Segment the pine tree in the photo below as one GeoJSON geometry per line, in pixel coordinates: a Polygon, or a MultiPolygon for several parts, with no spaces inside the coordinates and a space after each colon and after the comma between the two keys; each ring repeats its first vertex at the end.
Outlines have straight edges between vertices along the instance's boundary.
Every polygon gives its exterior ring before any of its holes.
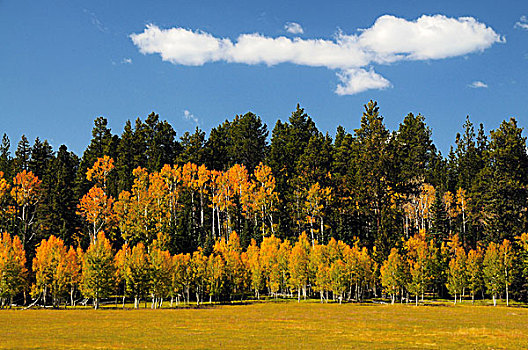
{"type": "Polygon", "coordinates": [[[525,232],[528,228],[527,215],[520,215],[528,206],[528,155],[526,151],[526,137],[522,137],[522,128],[518,128],[516,119],[511,118],[508,122],[504,121],[497,130],[491,131],[491,139],[487,153],[487,160],[486,165],[479,175],[482,183],[480,188],[484,190],[485,195],[482,201],[483,209],[481,216],[484,221],[485,230],[489,241],[500,242],[505,239],[512,241],[515,237],[525,232]]]}
{"type": "Polygon", "coordinates": [[[22,135],[15,152],[14,167],[14,173],[25,171],[23,170],[29,171],[29,165],[31,158],[31,147],[29,142],[25,135],[22,135]]]}
{"type": "Polygon", "coordinates": [[[393,234],[390,211],[390,193],[389,189],[394,187],[388,176],[390,161],[388,147],[390,134],[383,123],[383,118],[379,113],[379,108],[376,102],[370,101],[365,107],[360,128],[355,130],[355,137],[357,150],[355,162],[357,163],[357,170],[354,182],[354,192],[361,211],[363,223],[360,238],[368,247],[377,246],[382,257],[386,257],[397,240],[397,236],[393,234]]]}
{"type": "Polygon", "coordinates": [[[240,164],[244,166],[251,171],[256,168],[258,164],[264,161],[268,152],[267,138],[269,133],[268,132],[266,124],[262,122],[261,118],[250,112],[242,116],[237,115],[231,123],[229,129],[228,157],[230,161],[229,165],[240,164]]]}
{"type": "Polygon", "coordinates": [[[57,234],[66,244],[71,245],[74,240],[74,234],[79,231],[80,224],[79,217],[75,214],[77,201],[74,194],[75,179],[79,161],[78,157],[67,149],[66,145],[61,145],[54,159],[52,159],[48,174],[49,178],[49,189],[47,193],[47,199],[44,203],[41,212],[45,220],[41,221],[43,231],[42,236],[47,236],[50,234],[57,234]]]}
{"type": "Polygon", "coordinates": [[[272,132],[271,142],[268,163],[272,170],[277,183],[277,191],[279,195],[279,226],[277,231],[287,237],[296,236],[301,233],[298,227],[290,218],[295,217],[296,205],[287,203],[296,203],[296,196],[295,192],[299,190],[301,185],[298,171],[297,162],[306,149],[311,138],[319,133],[313,120],[305,112],[298,104],[296,109],[291,115],[288,122],[284,123],[278,120],[272,132]]]}
{"type": "Polygon", "coordinates": [[[394,154],[394,167],[397,172],[395,181],[398,185],[398,192],[405,194],[410,194],[417,193],[422,182],[426,182],[426,175],[431,164],[431,159],[435,151],[436,151],[431,139],[432,133],[431,129],[425,125],[425,117],[419,114],[415,116],[413,113],[409,113],[404,119],[391,141],[395,144],[392,147],[394,154]]]}
{"type": "Polygon", "coordinates": [[[206,141],[205,132],[200,129],[197,126],[194,133],[185,132],[180,138],[180,142],[182,150],[178,158],[177,163],[180,165],[190,162],[198,165],[202,165],[206,163],[206,159],[205,148],[206,141]]]}
{"type": "Polygon", "coordinates": [[[13,166],[12,161],[10,150],[11,144],[8,135],[4,133],[0,145],[0,169],[3,173],[6,178],[10,178],[13,176],[12,171],[13,166]]]}

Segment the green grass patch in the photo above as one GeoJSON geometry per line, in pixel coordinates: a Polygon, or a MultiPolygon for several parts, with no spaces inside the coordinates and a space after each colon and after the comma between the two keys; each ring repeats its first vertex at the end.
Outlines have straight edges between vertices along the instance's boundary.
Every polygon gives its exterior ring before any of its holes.
{"type": "Polygon", "coordinates": [[[120,310],[105,308],[96,311],[90,309],[62,310],[0,310],[0,348],[11,349],[171,349],[234,349],[261,348],[265,349],[306,348],[329,349],[345,348],[416,349],[440,348],[445,349],[501,349],[527,348],[528,340],[528,308],[522,308],[461,305],[452,306],[447,303],[439,303],[435,306],[416,307],[407,305],[347,304],[321,304],[313,301],[300,303],[292,302],[260,302],[244,305],[208,305],[198,308],[120,310]]]}

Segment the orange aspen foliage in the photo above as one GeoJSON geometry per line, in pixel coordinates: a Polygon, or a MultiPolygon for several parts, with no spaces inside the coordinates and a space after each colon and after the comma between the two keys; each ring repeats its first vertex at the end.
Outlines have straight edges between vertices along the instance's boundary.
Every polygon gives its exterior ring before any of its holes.
{"type": "Polygon", "coordinates": [[[8,302],[10,306],[13,301],[13,297],[25,288],[27,273],[25,252],[21,241],[17,235],[13,238],[7,233],[5,232],[0,235],[0,306],[4,307],[8,302]]]}
{"type": "Polygon", "coordinates": [[[275,296],[279,290],[281,281],[281,275],[279,267],[279,251],[281,240],[273,235],[269,237],[264,237],[260,247],[260,265],[262,272],[262,276],[268,289],[270,296],[275,296]]]}
{"type": "Polygon", "coordinates": [[[200,198],[200,224],[203,229],[204,225],[204,199],[207,194],[208,190],[208,185],[211,178],[211,172],[207,169],[205,165],[202,164],[198,169],[197,187],[198,187],[200,198]]]}
{"type": "Polygon", "coordinates": [[[36,249],[35,256],[33,260],[33,271],[37,280],[32,289],[32,294],[35,296],[42,294],[45,305],[48,292],[52,298],[53,306],[58,307],[60,294],[63,294],[66,288],[64,276],[65,272],[63,267],[66,260],[67,250],[62,240],[52,235],[48,240],[43,239],[36,249]]]}
{"type": "Polygon", "coordinates": [[[260,291],[263,286],[263,273],[261,264],[260,259],[260,248],[254,239],[251,239],[251,243],[247,249],[247,261],[248,267],[250,274],[251,287],[254,291],[256,299],[260,299],[260,291]]]}
{"type": "Polygon", "coordinates": [[[86,175],[88,181],[92,181],[96,183],[100,187],[106,190],[106,181],[108,176],[111,171],[115,168],[113,159],[106,155],[97,159],[92,168],[88,169],[86,175]]]}
{"type": "Polygon", "coordinates": [[[301,290],[305,299],[306,299],[306,290],[309,279],[309,266],[311,246],[305,232],[303,232],[294,246],[291,251],[289,264],[290,278],[290,285],[292,289],[297,291],[298,295],[298,301],[300,301],[301,290]]]}
{"type": "Polygon", "coordinates": [[[260,213],[262,233],[263,237],[266,233],[266,220],[269,219],[269,227],[273,235],[275,231],[273,216],[279,201],[278,196],[275,190],[276,186],[276,182],[270,167],[261,163],[254,169],[254,175],[255,179],[252,184],[251,189],[252,193],[250,206],[253,212],[260,213]]]}
{"type": "Polygon", "coordinates": [[[65,287],[69,288],[70,300],[70,305],[74,306],[74,295],[76,288],[78,288],[81,282],[82,278],[81,272],[83,252],[80,248],[76,249],[70,247],[66,255],[64,260],[60,263],[58,268],[59,272],[60,284],[65,287]]]}
{"type": "Polygon", "coordinates": [[[114,201],[112,197],[107,196],[103,190],[99,186],[95,186],[90,189],[88,193],[81,198],[80,202],[77,206],[78,210],[77,214],[82,216],[92,226],[89,232],[90,242],[94,242],[100,232],[106,228],[109,228],[113,223],[115,219],[115,215],[113,209],[113,205],[114,201]]]}
{"type": "Polygon", "coordinates": [[[34,238],[35,232],[31,233],[30,229],[34,222],[35,214],[35,208],[40,199],[41,191],[41,181],[30,171],[28,172],[25,170],[16,175],[13,181],[13,185],[11,189],[11,195],[15,201],[19,208],[17,216],[21,223],[22,241],[24,246],[34,238]]]}

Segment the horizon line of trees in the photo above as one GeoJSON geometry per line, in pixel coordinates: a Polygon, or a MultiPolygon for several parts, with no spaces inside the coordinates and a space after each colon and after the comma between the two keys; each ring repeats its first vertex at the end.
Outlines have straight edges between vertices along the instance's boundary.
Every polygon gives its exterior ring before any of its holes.
{"type": "MultiPolygon", "coordinates": [[[[98,234],[104,231],[118,250],[122,245],[143,243],[147,250],[156,241],[159,248],[173,255],[196,252],[200,247],[209,257],[219,237],[229,241],[230,233],[236,231],[243,249],[272,235],[282,240],[296,241],[304,231],[312,242],[328,243],[332,238],[350,245],[356,243],[375,253],[372,258],[380,267],[395,248],[402,251],[404,242],[422,232],[439,247],[456,235],[465,252],[506,242],[516,242],[528,229],[528,157],[525,138],[514,117],[486,135],[481,124],[477,132],[468,117],[447,158],[437,151],[431,139],[431,131],[422,115],[408,114],[396,130],[391,132],[385,127],[376,102],[370,101],[365,107],[360,127],[351,134],[339,126],[334,139],[320,132],[311,118],[298,106],[287,122],[277,121],[268,144],[268,128],[253,112],[238,116],[212,129],[208,139],[198,127],[194,134],[186,133],[178,141],[171,125],[152,112],[144,121],[138,118],[134,126],[128,121],[121,136],[112,134],[104,117],[96,118],[91,143],[80,158],[62,146],[55,153],[48,143],[37,138],[32,147],[23,135],[13,158],[10,154],[10,141],[5,133],[0,146],[0,230],[18,236],[26,255],[26,269],[30,272],[39,242],[52,236],[60,238],[66,245],[86,249],[96,242],[98,234]]],[[[517,300],[528,300],[528,285],[517,273],[512,291],[517,300]]],[[[438,295],[447,295],[447,289],[441,288],[438,295]]]]}
{"type": "Polygon", "coordinates": [[[358,240],[352,245],[331,238],[327,244],[311,241],[304,231],[295,243],[272,236],[264,237],[260,245],[253,239],[247,249],[242,249],[238,235],[233,231],[228,241],[226,237],[216,239],[211,254],[205,254],[201,248],[192,253],[170,255],[155,239],[149,247],[140,241],[135,245],[124,244],[117,252],[101,230],[86,251],[65,245],[63,241],[53,235],[39,243],[31,270],[36,278],[30,287],[24,251],[20,239],[5,233],[0,237],[0,271],[3,277],[0,284],[0,307],[12,306],[14,296],[25,290],[29,290],[34,302],[59,308],[61,304],[75,306],[80,300],[85,306],[90,298],[97,310],[102,299],[113,297],[117,306],[119,297],[124,309],[127,298],[134,300],[134,309],[151,298],[151,308],[162,307],[164,300],[170,300],[170,306],[193,301],[198,305],[208,299],[215,302],[249,298],[259,299],[265,292],[269,298],[304,298],[318,296],[322,302],[362,301],[369,297],[386,297],[394,304],[397,297],[403,302],[424,300],[424,295],[439,296],[442,289],[447,288],[455,303],[462,302],[462,296],[471,296],[472,304],[477,296],[490,296],[495,306],[498,297],[504,297],[509,306],[511,287],[516,278],[528,279],[528,234],[523,234],[513,243],[505,239],[500,245],[492,242],[487,246],[465,251],[457,234],[446,243],[427,238],[426,230],[421,230],[402,244],[402,249],[393,248],[387,259],[380,265],[375,261],[377,251],[358,246],[358,240]]]}

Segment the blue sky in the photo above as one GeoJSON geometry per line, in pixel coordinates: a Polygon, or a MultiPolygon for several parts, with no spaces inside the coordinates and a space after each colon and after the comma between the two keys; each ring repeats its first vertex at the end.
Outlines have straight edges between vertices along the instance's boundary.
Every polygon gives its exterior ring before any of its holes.
{"type": "Polygon", "coordinates": [[[179,136],[198,125],[206,131],[235,115],[251,111],[262,117],[271,132],[277,119],[286,120],[299,102],[316,122],[320,130],[334,134],[338,124],[350,131],[358,127],[364,104],[370,99],[377,100],[388,127],[394,130],[408,112],[424,114],[435,142],[445,155],[468,114],[475,124],[484,123],[486,130],[496,128],[503,119],[515,116],[523,127],[528,127],[528,20],[528,5],[523,1],[353,1],[297,2],[267,1],[258,3],[227,1],[0,1],[0,28],[3,34],[0,40],[0,133],[6,132],[15,146],[23,132],[32,141],[36,136],[49,140],[56,150],[63,143],[79,155],[90,141],[94,117],[106,116],[114,133],[120,134],[127,119],[144,118],[153,110],[173,125],[179,136]],[[431,35],[431,27],[441,30],[431,35]]]}

